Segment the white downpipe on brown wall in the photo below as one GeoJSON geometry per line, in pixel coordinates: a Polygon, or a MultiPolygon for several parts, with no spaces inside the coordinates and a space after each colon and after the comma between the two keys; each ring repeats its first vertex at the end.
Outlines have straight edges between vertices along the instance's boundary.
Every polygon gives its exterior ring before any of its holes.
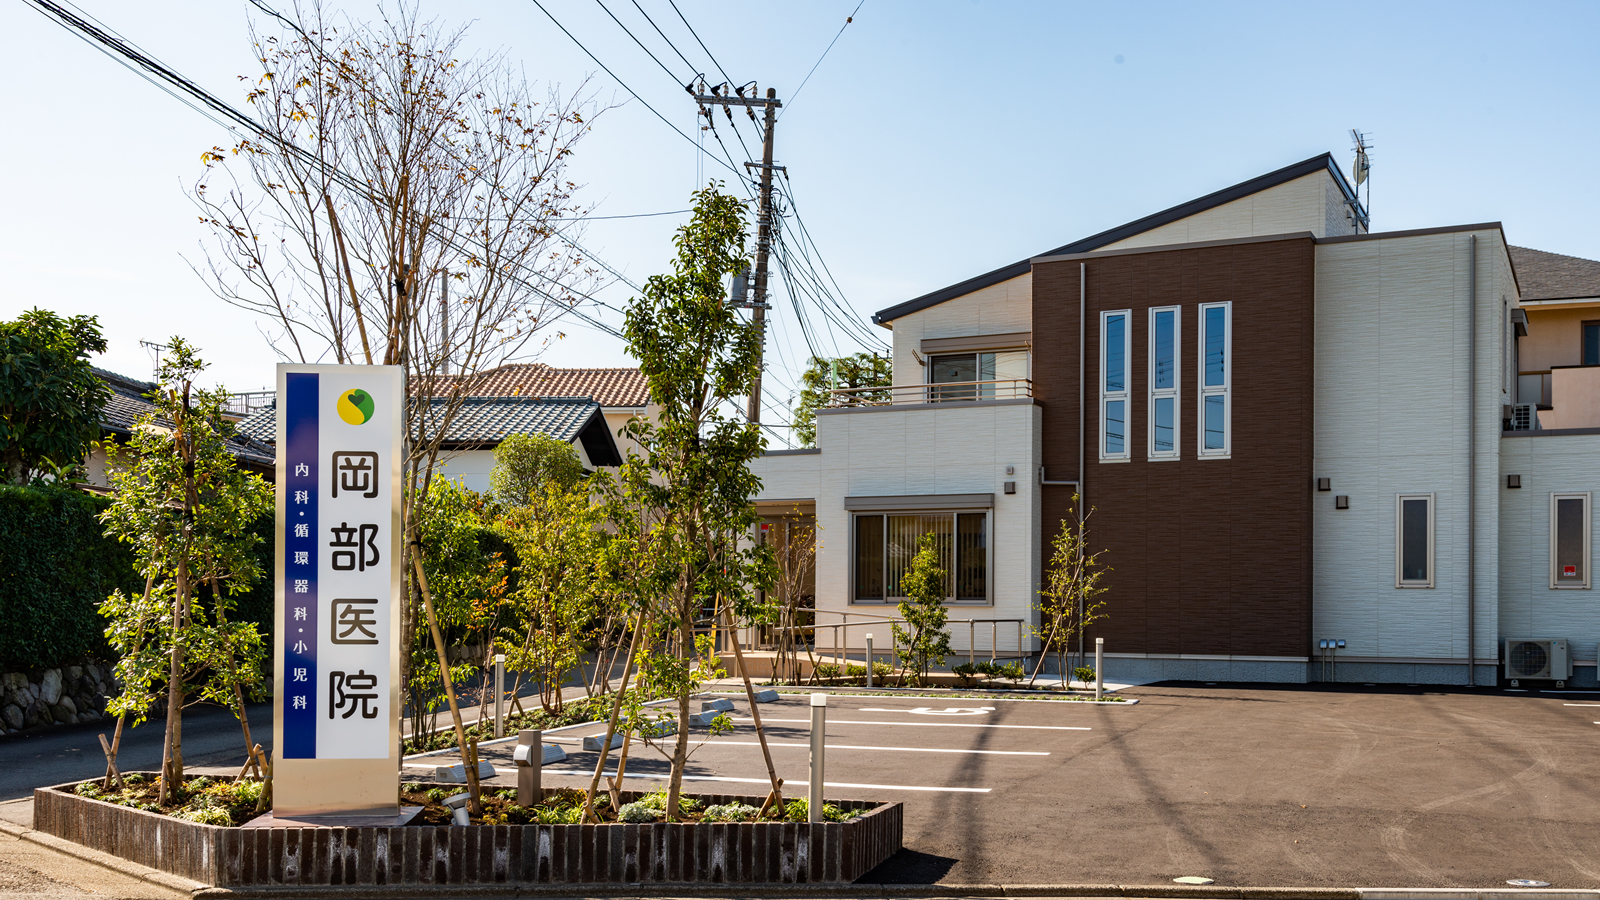
{"type": "Polygon", "coordinates": [[[1467,545],[1467,584],[1468,630],[1467,666],[1468,686],[1475,685],[1475,448],[1476,444],[1475,419],[1476,386],[1475,381],[1476,338],[1476,235],[1469,235],[1469,290],[1468,417],[1467,545]]]}
{"type": "Polygon", "coordinates": [[[1085,449],[1085,402],[1086,302],[1086,263],[1080,262],[1080,336],[1079,369],[1079,402],[1078,455],[1077,514],[1081,522],[1086,494],[1085,449]]]}

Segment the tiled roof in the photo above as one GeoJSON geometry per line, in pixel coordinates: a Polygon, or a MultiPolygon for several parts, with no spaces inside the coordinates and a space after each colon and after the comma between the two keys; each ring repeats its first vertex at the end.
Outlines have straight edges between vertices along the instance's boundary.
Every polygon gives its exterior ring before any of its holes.
{"type": "MultiPolygon", "coordinates": [[[[155,390],[157,385],[94,367],[95,374],[111,388],[111,394],[101,412],[101,428],[115,435],[130,436],[140,418],[154,412],[157,407],[143,395],[155,390]]],[[[272,447],[254,438],[241,427],[236,426],[240,436],[225,441],[228,450],[233,456],[261,466],[272,466],[275,462],[275,454],[272,447]]],[[[157,417],[156,423],[170,426],[170,421],[157,417]]]]}
{"type": "MultiPolygon", "coordinates": [[[[552,397],[506,396],[465,398],[452,420],[443,442],[446,447],[495,446],[512,434],[542,434],[569,443],[581,439],[590,458],[596,465],[620,465],[621,459],[603,419],[600,404],[587,397],[552,397]]],[[[254,414],[237,425],[241,432],[259,440],[275,442],[276,410],[270,407],[254,414]]],[[[447,401],[436,399],[431,402],[436,411],[441,411],[447,401]]]]}
{"type": "Polygon", "coordinates": [[[605,408],[640,408],[649,404],[648,384],[638,368],[556,368],[541,363],[504,365],[469,378],[465,393],[477,397],[535,397],[558,398],[589,397],[605,408]]]}
{"type": "MultiPolygon", "coordinates": [[[[445,437],[445,444],[498,444],[511,434],[543,434],[565,442],[576,440],[579,433],[600,411],[600,404],[587,397],[470,397],[464,399],[452,421],[445,437]]],[[[437,409],[444,402],[436,400],[434,404],[437,409]]]]}
{"type": "Polygon", "coordinates": [[[1600,297],[1600,261],[1591,260],[1511,245],[1510,251],[1523,301],[1600,297]]]}

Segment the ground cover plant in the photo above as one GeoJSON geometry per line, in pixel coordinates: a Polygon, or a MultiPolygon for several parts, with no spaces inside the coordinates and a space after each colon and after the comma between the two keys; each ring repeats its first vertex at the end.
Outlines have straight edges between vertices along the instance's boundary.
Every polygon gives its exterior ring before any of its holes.
{"type": "Polygon", "coordinates": [[[100,780],[84,782],[76,785],[73,792],[80,796],[208,825],[239,826],[260,814],[259,806],[265,784],[256,780],[235,781],[201,776],[187,779],[180,785],[175,783],[171,795],[163,799],[161,783],[138,772],[123,777],[122,787],[106,790],[100,780]]]}
{"type": "MultiPolygon", "coordinates": [[[[546,789],[542,802],[531,807],[520,806],[515,802],[516,791],[508,789],[486,791],[483,797],[483,816],[471,818],[474,824],[495,825],[540,824],[578,824],[583,823],[585,792],[576,788],[546,789]]],[[[599,792],[593,801],[594,822],[638,824],[666,821],[668,791],[661,789],[617,806],[606,792],[599,792]]],[[[447,825],[451,823],[452,810],[444,801],[462,790],[461,785],[441,786],[410,782],[402,786],[401,804],[424,807],[414,824],[447,825]]],[[[679,797],[676,822],[748,822],[757,820],[758,808],[738,802],[709,806],[692,797],[679,797]]],[[[780,814],[775,806],[764,821],[807,821],[807,801],[801,799],[786,801],[780,814]]],[[[828,803],[823,810],[823,821],[837,822],[849,820],[864,811],[828,803]]]]}

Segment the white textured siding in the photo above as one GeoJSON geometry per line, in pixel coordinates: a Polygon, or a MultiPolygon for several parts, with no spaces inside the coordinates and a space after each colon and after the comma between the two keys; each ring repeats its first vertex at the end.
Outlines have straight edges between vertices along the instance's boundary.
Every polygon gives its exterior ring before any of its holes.
{"type": "MultiPolygon", "coordinates": [[[[1549,588],[1550,540],[1550,494],[1591,491],[1600,502],[1600,435],[1551,435],[1501,439],[1501,474],[1521,475],[1521,489],[1505,489],[1503,478],[1497,487],[1502,510],[1500,533],[1502,556],[1499,609],[1501,638],[1566,638],[1574,660],[1595,661],[1600,634],[1600,580],[1591,575],[1590,590],[1549,588]]],[[[1600,520],[1591,520],[1591,534],[1600,536],[1600,520]]],[[[1591,516],[1600,515],[1600,503],[1591,502],[1591,516]]]]}
{"type": "MultiPolygon", "coordinates": [[[[1332,491],[1314,495],[1314,638],[1346,639],[1344,655],[1361,658],[1461,660],[1467,658],[1467,421],[1469,232],[1318,244],[1316,264],[1315,415],[1315,476],[1332,478],[1332,491]],[[1435,588],[1395,588],[1396,494],[1435,493],[1435,588]],[[1335,510],[1334,497],[1349,495],[1350,509],[1335,510]]],[[[1478,281],[1476,370],[1477,406],[1476,656],[1494,659],[1497,633],[1499,435],[1501,406],[1500,297],[1509,291],[1509,268],[1498,230],[1477,232],[1478,281]]]]}
{"type": "Polygon", "coordinates": [[[1322,170],[1108,245],[1099,250],[1123,249],[1310,231],[1319,237],[1348,233],[1344,231],[1329,232],[1331,218],[1327,207],[1331,191],[1342,197],[1327,170],[1322,170]]]}
{"type": "MultiPolygon", "coordinates": [[[[819,415],[818,419],[818,454],[767,456],[752,466],[764,483],[758,499],[815,499],[820,546],[817,557],[817,604],[819,609],[893,616],[894,606],[849,604],[850,513],[844,509],[845,496],[869,496],[991,493],[995,495],[990,556],[992,606],[950,606],[952,644],[960,652],[968,647],[968,619],[1017,618],[1036,623],[1035,605],[1040,567],[1038,468],[1041,444],[1041,408],[1033,404],[906,406],[819,415]],[[1004,494],[1004,481],[1016,482],[1016,494],[1004,494]]],[[[1016,627],[1000,627],[998,637],[1000,649],[1016,649],[1016,627]]],[[[860,649],[866,629],[852,628],[848,645],[860,649]]],[[[975,640],[980,651],[989,649],[988,626],[984,624],[975,640]]],[[[875,636],[879,647],[887,646],[888,636],[881,627],[875,636]]],[[[1025,631],[1024,649],[1035,650],[1038,643],[1025,631]]],[[[840,621],[837,615],[818,617],[822,625],[840,621]]]]}
{"type": "Polygon", "coordinates": [[[893,320],[894,385],[913,385],[925,383],[925,374],[911,351],[920,349],[922,339],[962,337],[1031,331],[1032,273],[1030,272],[893,320]]]}

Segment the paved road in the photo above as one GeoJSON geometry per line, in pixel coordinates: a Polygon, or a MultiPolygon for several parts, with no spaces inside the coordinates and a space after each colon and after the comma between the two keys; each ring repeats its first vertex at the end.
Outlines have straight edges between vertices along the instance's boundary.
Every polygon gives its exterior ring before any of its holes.
{"type": "MultiPolygon", "coordinates": [[[[115,726],[114,720],[55,727],[0,739],[0,801],[30,796],[35,787],[104,775],[106,764],[96,736],[105,733],[109,741],[115,726]]],[[[183,718],[183,748],[186,767],[241,766],[245,756],[243,735],[237,719],[227,710],[207,705],[186,709],[183,718]]],[[[164,719],[158,719],[124,731],[118,757],[119,767],[126,770],[158,770],[161,764],[164,719]]],[[[271,704],[257,704],[248,708],[254,739],[270,748],[272,717],[271,704]]]]}
{"type": "MultiPolygon", "coordinates": [[[[899,800],[906,804],[905,853],[868,876],[870,880],[963,883],[1166,883],[1180,875],[1203,875],[1225,885],[1504,887],[1507,878],[1539,878],[1559,888],[1600,888],[1600,784],[1591,775],[1600,732],[1600,695],[1300,688],[1160,686],[1125,690],[1142,701],[1130,706],[838,696],[829,710],[828,794],[838,797],[899,800]],[[949,706],[994,709],[950,715],[949,706]]],[[[692,790],[761,794],[764,770],[747,719],[734,734],[708,741],[692,758],[692,790]]],[[[807,757],[804,697],[762,706],[779,771],[801,797],[807,757]]],[[[595,755],[578,751],[579,733],[556,734],[572,755],[567,763],[546,769],[546,784],[584,784],[595,755]]],[[[667,767],[657,754],[641,752],[629,763],[630,787],[659,785],[667,767]]],[[[509,744],[485,752],[510,774],[509,744]]],[[[735,697],[737,717],[748,715],[743,699],[735,697]]]]}

